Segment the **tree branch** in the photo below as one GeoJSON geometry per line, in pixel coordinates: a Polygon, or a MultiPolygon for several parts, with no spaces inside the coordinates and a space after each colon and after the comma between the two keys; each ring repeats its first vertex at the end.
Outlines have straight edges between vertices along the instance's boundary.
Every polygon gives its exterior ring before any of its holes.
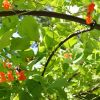
{"type": "MultiPolygon", "coordinates": [[[[28,15],[37,16],[41,16],[52,17],[59,18],[72,21],[82,24],[87,25],[85,19],[84,19],[70,15],[59,13],[54,12],[42,11],[32,11],[22,10],[24,11],[18,10],[15,10],[11,11],[0,11],[0,17],[4,16],[8,16],[19,15],[28,15]]],[[[96,24],[94,28],[100,30],[100,24],[96,24]]]]}
{"type": "Polygon", "coordinates": [[[44,76],[44,74],[49,63],[51,59],[55,53],[58,49],[60,47],[61,47],[62,44],[66,42],[73,37],[78,35],[79,34],[90,31],[93,29],[94,24],[92,22],[91,27],[91,28],[79,31],[76,32],[70,35],[58,44],[57,46],[52,52],[48,58],[46,63],[45,64],[44,69],[42,73],[42,76],[44,76]]]}
{"type": "Polygon", "coordinates": [[[74,94],[75,97],[79,97],[85,95],[92,93],[94,91],[98,90],[100,88],[100,84],[98,84],[88,90],[86,91],[81,91],[76,94],[74,94]]]}

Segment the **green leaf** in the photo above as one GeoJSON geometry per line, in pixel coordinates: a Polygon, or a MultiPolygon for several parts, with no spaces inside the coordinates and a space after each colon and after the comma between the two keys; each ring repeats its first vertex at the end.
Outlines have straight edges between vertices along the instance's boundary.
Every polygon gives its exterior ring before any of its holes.
{"type": "Polygon", "coordinates": [[[45,35],[45,42],[48,49],[50,49],[54,47],[57,43],[53,38],[47,35],[45,35]]]}
{"type": "Polygon", "coordinates": [[[41,76],[37,74],[36,73],[33,77],[35,81],[42,83],[40,84],[43,85],[46,83],[46,80],[41,76]]]}
{"type": "Polygon", "coordinates": [[[2,37],[0,39],[0,49],[2,49],[9,45],[10,45],[10,38],[12,35],[14,31],[15,30],[11,30],[7,31],[6,34],[5,32],[3,36],[2,34],[2,37]]]}
{"type": "Polygon", "coordinates": [[[70,48],[75,44],[77,43],[77,39],[76,38],[72,38],[70,39],[66,42],[64,44],[66,47],[70,48]]]}
{"type": "Polygon", "coordinates": [[[66,71],[67,73],[68,67],[69,69],[69,64],[68,63],[64,63],[63,62],[62,67],[65,73],[66,71]]]}
{"type": "Polygon", "coordinates": [[[19,94],[19,100],[34,100],[34,98],[27,92],[22,90],[19,94]]]}
{"type": "Polygon", "coordinates": [[[16,16],[6,16],[8,17],[3,17],[0,21],[1,21],[0,24],[1,24],[0,29],[0,36],[12,29],[15,29],[18,23],[18,17],[16,16]]]}
{"type": "Polygon", "coordinates": [[[16,16],[11,16],[9,17],[10,16],[2,18],[2,23],[5,30],[9,30],[10,29],[15,28],[18,22],[18,17],[16,16]]]}
{"type": "Polygon", "coordinates": [[[60,88],[64,86],[66,86],[67,82],[65,78],[60,78],[56,80],[48,87],[55,88],[60,88]]]}
{"type": "Polygon", "coordinates": [[[22,58],[24,59],[29,58],[33,58],[34,54],[34,52],[30,49],[28,50],[20,51],[19,53],[22,58]]]}
{"type": "Polygon", "coordinates": [[[23,10],[28,9],[34,9],[36,5],[35,4],[34,2],[30,1],[25,2],[24,0],[17,0],[13,2],[15,3],[13,4],[17,5],[18,9],[22,9],[20,10],[25,9],[23,10]]]}
{"type": "Polygon", "coordinates": [[[25,38],[13,38],[11,41],[11,49],[14,50],[24,50],[29,48],[30,46],[30,42],[25,38]]]}
{"type": "Polygon", "coordinates": [[[61,99],[64,100],[68,100],[67,97],[67,92],[66,94],[64,90],[59,88],[60,89],[57,89],[59,94],[58,98],[61,100],[61,99]]]}
{"type": "Polygon", "coordinates": [[[91,32],[90,36],[97,40],[98,41],[99,41],[100,33],[99,35],[99,30],[95,30],[91,31],[91,32]]]}
{"type": "Polygon", "coordinates": [[[98,74],[100,73],[100,65],[98,65],[96,71],[97,75],[98,74]]]}
{"type": "Polygon", "coordinates": [[[98,44],[96,44],[96,40],[91,39],[87,39],[89,40],[85,43],[84,50],[84,56],[86,57],[90,54],[92,53],[94,48],[98,48],[98,44]]]}
{"type": "Polygon", "coordinates": [[[15,55],[12,55],[12,61],[14,65],[18,65],[23,63],[26,64],[25,61],[22,60],[22,58],[15,55]]]}
{"type": "Polygon", "coordinates": [[[39,26],[35,20],[32,16],[25,16],[18,27],[18,31],[20,35],[20,36],[26,38],[30,40],[37,41],[39,40],[39,26]]]}
{"type": "Polygon", "coordinates": [[[39,100],[40,96],[41,98],[42,87],[40,83],[36,81],[32,80],[27,80],[26,85],[26,86],[28,89],[29,93],[31,93],[31,95],[35,98],[32,100],[36,99],[34,100],[39,100]]]}
{"type": "Polygon", "coordinates": [[[9,85],[5,83],[0,83],[0,99],[3,100],[10,100],[10,96],[11,92],[10,88],[9,87],[8,89],[9,85]]]}

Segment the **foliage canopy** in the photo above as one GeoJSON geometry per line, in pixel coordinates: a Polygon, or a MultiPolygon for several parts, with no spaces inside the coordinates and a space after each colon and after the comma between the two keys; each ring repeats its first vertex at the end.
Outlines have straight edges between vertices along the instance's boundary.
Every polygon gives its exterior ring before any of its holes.
{"type": "MultiPolygon", "coordinates": [[[[13,75],[15,80],[11,82],[4,82],[0,83],[0,100],[68,100],[99,100],[100,98],[100,41],[100,37],[99,30],[94,29],[94,30],[77,36],[72,38],[63,44],[57,51],[53,56],[45,72],[44,76],[41,76],[42,72],[43,72],[45,63],[46,63],[47,59],[51,53],[60,42],[75,31],[80,30],[87,28],[87,25],[82,25],[73,21],[66,20],[58,18],[53,18],[41,16],[23,15],[18,14],[11,16],[6,16],[0,17],[0,72],[4,72],[6,75],[9,70],[12,70],[13,75]],[[15,71],[17,66],[22,70],[24,70],[27,79],[23,81],[19,81],[15,71]],[[10,63],[13,65],[9,68],[4,66],[4,63],[10,63]]],[[[86,9],[85,11],[86,6],[90,3],[90,0],[9,0],[14,8],[10,10],[18,10],[22,11],[25,10],[28,12],[31,10],[39,11],[40,10],[51,12],[49,11],[55,12],[73,15],[73,16],[82,17],[84,20],[86,16],[86,9]]],[[[95,0],[96,10],[93,14],[93,18],[95,19],[98,24],[100,24],[100,11],[99,7],[100,3],[98,0],[95,0]]],[[[0,6],[0,13],[2,10],[6,12],[2,6],[0,6]]],[[[0,0],[0,5],[2,5],[3,0],[0,0]]]]}

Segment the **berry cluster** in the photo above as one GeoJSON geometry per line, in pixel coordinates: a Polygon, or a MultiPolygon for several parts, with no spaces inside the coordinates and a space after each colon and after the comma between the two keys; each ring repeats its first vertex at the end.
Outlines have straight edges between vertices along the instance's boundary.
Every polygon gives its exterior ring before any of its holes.
{"type": "Polygon", "coordinates": [[[88,5],[87,12],[86,20],[86,24],[91,24],[92,22],[92,14],[94,10],[95,5],[93,1],[92,3],[88,5]]]}
{"type": "Polygon", "coordinates": [[[72,54],[68,53],[65,53],[64,56],[64,58],[69,59],[67,58],[71,59],[72,58],[72,54]]]}
{"type": "MultiPolygon", "coordinates": [[[[0,83],[5,82],[9,82],[14,81],[14,78],[13,73],[14,73],[12,69],[12,63],[7,62],[3,62],[3,67],[9,69],[7,73],[5,74],[4,72],[0,72],[0,83]]],[[[21,81],[26,80],[26,77],[24,71],[22,70],[18,67],[16,67],[15,70],[18,80],[21,81]]]]}

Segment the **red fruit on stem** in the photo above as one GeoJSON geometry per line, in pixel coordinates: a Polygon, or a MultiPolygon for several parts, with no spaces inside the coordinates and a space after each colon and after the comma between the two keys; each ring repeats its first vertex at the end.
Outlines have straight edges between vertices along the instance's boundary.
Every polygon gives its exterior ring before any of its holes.
{"type": "Polygon", "coordinates": [[[12,71],[8,71],[7,75],[8,79],[8,81],[14,81],[14,77],[13,76],[12,71]]]}
{"type": "Polygon", "coordinates": [[[2,8],[3,6],[5,10],[9,10],[11,7],[11,5],[9,1],[8,0],[4,0],[2,4],[2,8]]]}
{"type": "Polygon", "coordinates": [[[5,72],[4,74],[4,72],[0,72],[0,83],[5,82],[6,82],[5,72]]]}
{"type": "Polygon", "coordinates": [[[86,24],[91,24],[92,22],[92,17],[91,16],[87,16],[86,19],[86,24]]]}

